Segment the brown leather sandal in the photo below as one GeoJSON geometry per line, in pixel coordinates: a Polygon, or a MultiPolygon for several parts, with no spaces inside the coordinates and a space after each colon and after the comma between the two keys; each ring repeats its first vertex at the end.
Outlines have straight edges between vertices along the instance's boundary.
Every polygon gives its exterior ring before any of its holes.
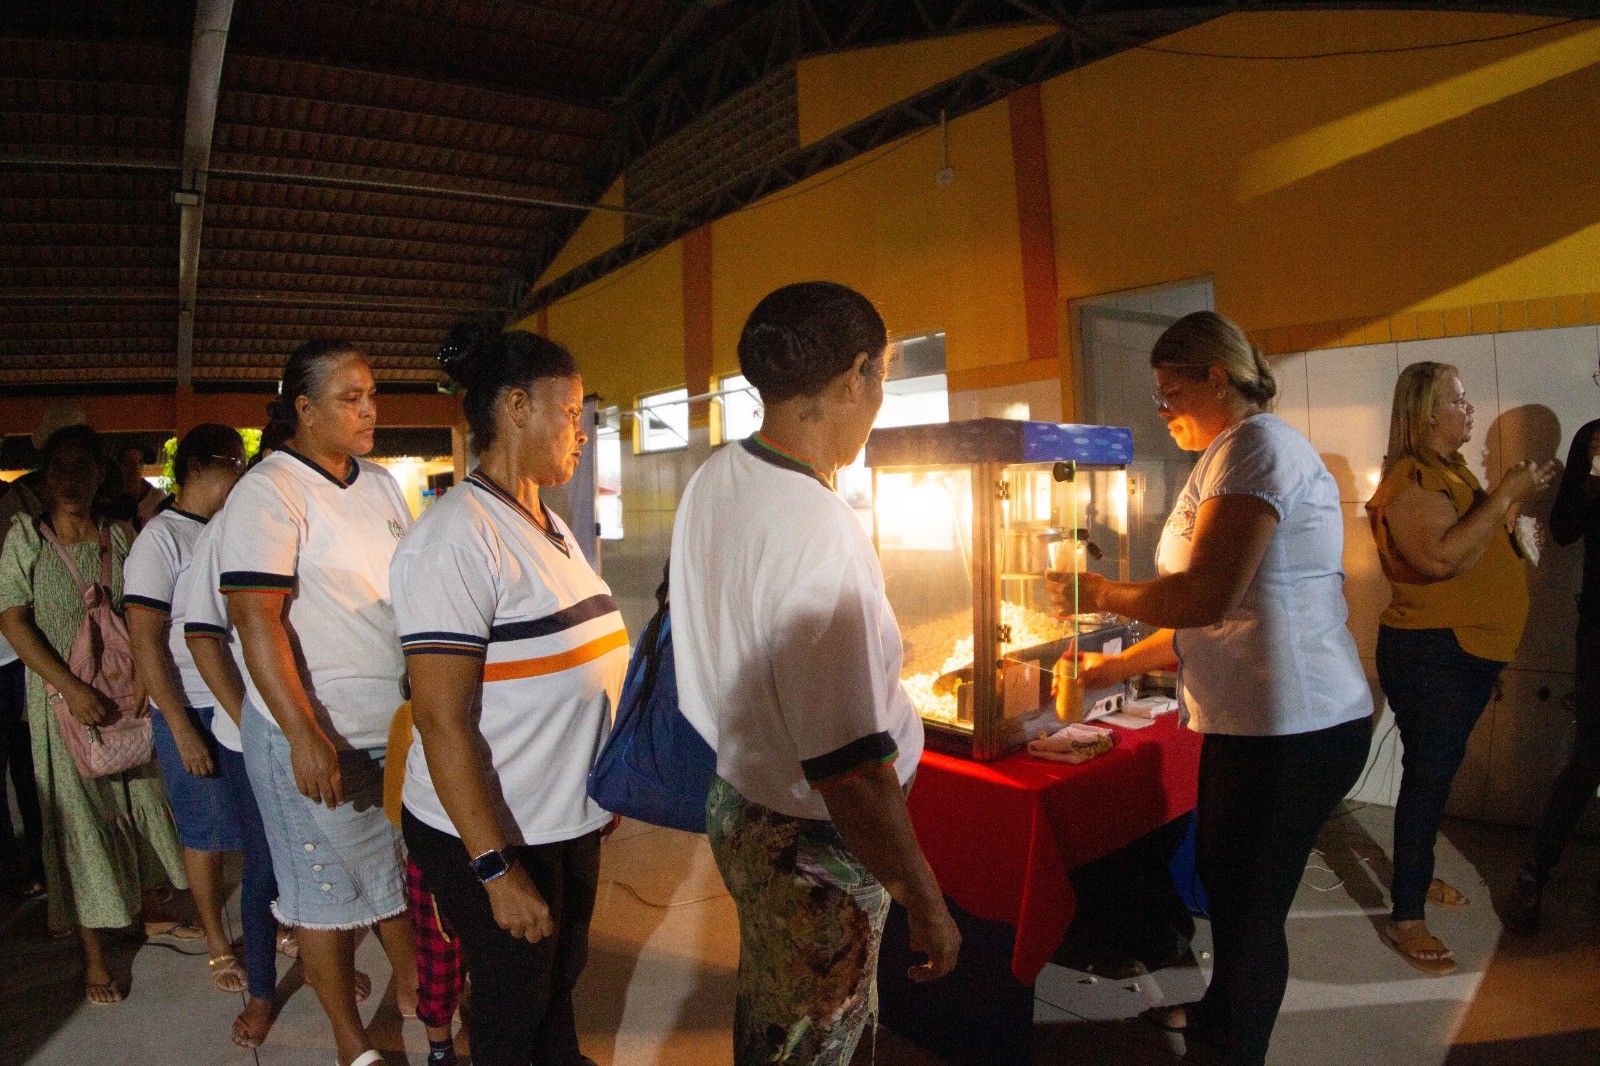
{"type": "Polygon", "coordinates": [[[1384,922],[1379,931],[1383,940],[1415,969],[1433,976],[1445,976],[1457,970],[1457,963],[1450,949],[1421,924],[1404,929],[1391,919],[1384,922]]]}
{"type": "Polygon", "coordinates": [[[1463,908],[1470,905],[1470,899],[1453,887],[1441,879],[1434,878],[1431,883],[1426,893],[1426,901],[1441,906],[1455,908],[1463,908]]]}

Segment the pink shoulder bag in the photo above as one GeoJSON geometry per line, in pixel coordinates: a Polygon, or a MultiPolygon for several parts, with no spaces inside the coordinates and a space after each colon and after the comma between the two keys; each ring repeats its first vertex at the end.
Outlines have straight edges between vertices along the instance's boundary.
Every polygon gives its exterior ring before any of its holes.
{"type": "Polygon", "coordinates": [[[68,570],[80,592],[86,612],[65,662],[72,674],[98,692],[111,709],[107,718],[97,725],[86,725],[71,713],[63,695],[46,681],[46,695],[80,775],[87,779],[103,777],[144,765],[152,756],[152,727],[148,716],[138,717],[138,689],[129,634],[124,621],[112,608],[112,551],[109,528],[101,528],[99,583],[86,583],[76,565],[46,522],[38,526],[68,570]]]}

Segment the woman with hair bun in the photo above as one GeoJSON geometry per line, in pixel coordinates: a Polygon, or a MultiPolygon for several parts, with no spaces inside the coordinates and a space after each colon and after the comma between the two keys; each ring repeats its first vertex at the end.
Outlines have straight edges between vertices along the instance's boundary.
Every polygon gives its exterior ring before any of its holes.
{"type": "Polygon", "coordinates": [[[866,297],[840,284],[811,282],[781,287],[760,301],[744,325],[738,348],[741,371],[760,393],[765,414],[760,432],[715,454],[692,478],[678,510],[671,551],[671,606],[680,708],[716,751],[718,765],[707,803],[707,829],[716,862],[739,910],[740,950],[734,1030],[734,1063],[847,1063],[872,1016],[878,951],[891,899],[908,908],[911,948],[929,957],[910,972],[917,981],[941,977],[954,967],[962,940],[913,831],[905,799],[924,746],[921,720],[899,682],[903,646],[873,546],[850,507],[833,491],[833,474],[862,450],[882,403],[887,335],[883,320],[866,297]]]}
{"type": "Polygon", "coordinates": [[[613,819],[586,796],[586,779],[607,732],[627,664],[628,637],[609,587],[592,571],[567,526],[540,501],[539,489],[569,482],[588,438],[582,429],[583,387],[577,364],[566,349],[538,335],[475,321],[453,330],[438,357],[444,370],[466,389],[464,406],[476,470],[426,513],[395,556],[391,578],[411,687],[415,737],[406,763],[402,823],[410,854],[460,943],[473,990],[469,1027],[473,1061],[488,1066],[574,1066],[585,1061],[578,1046],[572,992],[587,959],[588,930],[598,887],[601,836],[613,819]]]}
{"type": "Polygon", "coordinates": [[[1215,957],[1212,981],[1200,1002],[1152,1009],[1146,1016],[1156,1025],[1219,1045],[1228,1066],[1263,1064],[1290,972],[1285,922],[1318,832],[1357,778],[1367,756],[1372,705],[1342,598],[1343,525],[1337,485],[1308,439],[1268,411],[1277,390],[1270,366],[1234,323],[1212,312],[1196,312],[1177,321],[1158,338],[1151,355],[1158,410],[1179,448],[1201,453],[1163,531],[1157,554],[1158,578],[1143,583],[1113,582],[1094,574],[1050,574],[1050,588],[1058,610],[1109,611],[1160,627],[1157,633],[1115,656],[1084,655],[1083,685],[1095,689],[1156,668],[1180,668],[1181,698],[1192,728],[1203,734],[1197,814],[1197,860],[1209,898],[1215,957]]]}
{"type": "Polygon", "coordinates": [[[376,421],[375,384],[365,356],[347,344],[312,340],[289,357],[265,434],[285,443],[241,481],[225,509],[218,553],[220,584],[243,651],[247,707],[241,725],[246,766],[267,833],[279,893],[272,909],[283,923],[296,928],[306,975],[333,1027],[339,1064],[365,1066],[380,1061],[360,1018],[354,955],[356,930],[374,925],[397,978],[402,1013],[415,998],[414,946],[402,881],[401,840],[382,812],[381,793],[385,740],[402,694],[403,669],[389,593],[389,562],[412,521],[399,486],[381,466],[359,459],[373,448],[376,421]]]}

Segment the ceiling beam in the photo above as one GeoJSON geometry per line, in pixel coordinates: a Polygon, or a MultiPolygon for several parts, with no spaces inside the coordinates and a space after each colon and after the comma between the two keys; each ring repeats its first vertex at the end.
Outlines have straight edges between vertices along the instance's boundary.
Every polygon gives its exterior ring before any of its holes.
{"type": "Polygon", "coordinates": [[[408,182],[395,182],[352,178],[332,175],[207,166],[197,171],[154,160],[102,158],[48,158],[36,156],[0,157],[0,169],[40,171],[73,170],[183,173],[187,176],[198,173],[203,184],[205,179],[224,179],[290,185],[337,188],[441,199],[451,199],[527,208],[609,212],[651,219],[660,219],[666,216],[595,202],[578,202],[554,198],[524,196],[480,190],[462,189],[408,182]]]}
{"type": "Polygon", "coordinates": [[[179,387],[190,387],[192,378],[195,300],[198,281],[207,174],[209,165],[229,27],[232,17],[233,0],[197,0],[195,15],[185,120],[183,153],[178,192],[173,197],[180,204],[178,305],[179,309],[176,372],[179,387]]]}

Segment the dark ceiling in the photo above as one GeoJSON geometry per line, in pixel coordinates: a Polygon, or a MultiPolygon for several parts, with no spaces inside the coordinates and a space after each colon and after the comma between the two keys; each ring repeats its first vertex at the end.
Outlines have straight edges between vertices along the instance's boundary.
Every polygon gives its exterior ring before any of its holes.
{"type": "MultiPolygon", "coordinates": [[[[430,387],[437,377],[430,356],[452,321],[474,311],[514,309],[584,213],[539,201],[592,204],[631,156],[762,73],[759,68],[695,73],[721,41],[810,25],[822,38],[774,42],[777,62],[829,45],[828,26],[851,30],[850,45],[1033,18],[1011,3],[774,3],[673,0],[237,0],[227,30],[204,195],[189,368],[195,388],[245,388],[273,379],[287,352],[311,334],[355,339],[372,355],[381,380],[430,387]],[[658,122],[624,142],[623,115],[654,93],[658,122]]],[[[197,0],[12,0],[0,14],[0,387],[60,390],[170,385],[185,377],[179,356],[180,212],[173,194],[187,187],[182,170],[197,0]]]]}
{"type": "Polygon", "coordinates": [[[99,0],[12,0],[0,5],[0,389],[16,392],[265,388],[286,354],[310,335],[349,339],[367,350],[387,387],[430,389],[439,378],[430,357],[451,322],[473,312],[523,313],[674,236],[875,145],[998,99],[1012,88],[1229,11],[1251,8],[1403,6],[1583,15],[1590,2],[1374,4],[1089,0],[99,0]],[[810,146],[774,142],[766,158],[732,158],[697,196],[629,217],[625,245],[540,291],[530,291],[586,211],[630,164],[669,171],[707,150],[695,130],[755,103],[801,56],[1021,22],[1057,23],[1060,33],[810,146]],[[208,69],[199,57],[220,10],[226,44],[208,69]],[[196,122],[195,90],[215,104],[215,123],[196,122]]]}

